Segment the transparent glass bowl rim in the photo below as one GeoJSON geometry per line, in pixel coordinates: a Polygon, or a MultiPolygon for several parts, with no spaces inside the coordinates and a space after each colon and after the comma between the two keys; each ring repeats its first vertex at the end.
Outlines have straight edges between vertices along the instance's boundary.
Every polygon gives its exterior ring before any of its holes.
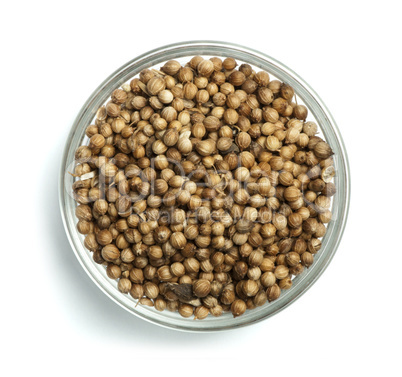
{"type": "Polygon", "coordinates": [[[299,76],[289,68],[275,59],[263,53],[247,47],[227,42],[199,40],[176,43],[160,47],[138,56],[115,71],[95,90],[83,106],[76,118],[66,142],[59,179],[59,200],[63,223],[70,243],[78,260],[89,276],[106,295],[129,312],[143,319],[161,326],[178,330],[196,332],[208,332],[232,329],[252,324],[273,316],[288,306],[308,290],[322,274],[332,259],[340,243],[346,223],[350,199],[350,175],[347,155],[341,135],[331,114],[317,93],[299,76]],[[159,312],[152,308],[133,305],[132,299],[116,290],[116,283],[107,278],[106,274],[93,261],[90,254],[83,245],[76,227],[76,220],[74,212],[75,202],[65,189],[72,186],[72,177],[65,173],[69,163],[73,162],[75,149],[80,145],[85,134],[85,130],[92,120],[98,108],[106,102],[112,91],[136,75],[143,69],[162,63],[168,60],[202,55],[226,57],[230,56],[240,61],[246,62],[270,73],[280,80],[287,83],[293,87],[298,97],[302,99],[316,119],[327,140],[335,153],[337,174],[336,178],[337,192],[334,198],[333,208],[335,221],[331,222],[321,248],[314,263],[297,281],[291,289],[284,291],[279,299],[256,309],[246,311],[243,316],[236,318],[229,316],[216,317],[208,316],[206,320],[198,321],[180,317],[177,313],[159,312]]]}

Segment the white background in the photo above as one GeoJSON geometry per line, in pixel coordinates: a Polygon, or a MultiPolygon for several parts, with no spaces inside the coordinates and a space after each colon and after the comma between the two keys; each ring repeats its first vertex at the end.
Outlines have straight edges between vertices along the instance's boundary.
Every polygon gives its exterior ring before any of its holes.
{"type": "Polygon", "coordinates": [[[400,376],[401,338],[402,209],[401,168],[402,125],[401,120],[401,41],[402,31],[398,1],[223,1],[65,1],[2,1],[1,10],[1,103],[1,270],[1,375],[9,376],[43,375],[96,376],[155,374],[203,375],[248,374],[311,376],[400,376]],[[318,92],[333,114],[343,135],[350,159],[352,179],[352,195],[349,220],[338,252],[323,276],[303,297],[277,316],[253,326],[225,333],[195,334],[176,332],[147,323],[129,314],[108,299],[89,279],[75,258],[65,235],[59,211],[57,185],[62,150],[74,118],[89,95],[109,74],[135,56],[162,45],[192,39],[213,39],[239,43],[265,52],[292,68],[318,92]]]}

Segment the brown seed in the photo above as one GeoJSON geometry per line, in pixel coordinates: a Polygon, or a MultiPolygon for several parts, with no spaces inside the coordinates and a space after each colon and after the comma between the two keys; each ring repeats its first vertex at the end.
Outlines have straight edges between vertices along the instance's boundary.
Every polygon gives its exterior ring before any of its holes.
{"type": "Polygon", "coordinates": [[[187,241],[183,233],[181,232],[175,232],[171,235],[170,240],[170,242],[174,248],[179,249],[183,249],[185,246],[187,241]]]}
{"type": "Polygon", "coordinates": [[[231,308],[230,308],[232,313],[235,318],[242,315],[246,310],[247,307],[245,302],[243,300],[239,299],[237,299],[231,304],[231,308]]]}
{"type": "Polygon", "coordinates": [[[226,124],[231,125],[235,125],[237,122],[239,118],[239,115],[235,109],[229,108],[224,112],[223,118],[226,124]]]}
{"type": "Polygon", "coordinates": [[[239,220],[236,224],[236,230],[240,233],[242,234],[249,233],[254,226],[254,223],[250,220],[243,219],[239,219],[239,220]]]}
{"type": "Polygon", "coordinates": [[[120,105],[116,104],[112,102],[108,102],[106,106],[106,111],[109,116],[113,117],[117,117],[120,113],[121,109],[120,105]]]}
{"type": "Polygon", "coordinates": [[[203,140],[196,144],[196,149],[199,154],[203,156],[208,156],[212,154],[213,154],[216,149],[216,142],[212,139],[206,139],[208,140],[203,140]]]}
{"type": "Polygon", "coordinates": [[[144,287],[144,295],[151,299],[156,299],[159,293],[159,289],[157,285],[152,282],[146,282],[143,287],[144,287]]]}
{"type": "Polygon", "coordinates": [[[92,148],[102,148],[105,144],[105,139],[103,135],[99,134],[96,134],[92,136],[89,141],[89,147],[92,148]]]}
{"type": "Polygon", "coordinates": [[[250,177],[250,171],[245,167],[240,167],[234,172],[234,176],[237,181],[242,182],[246,182],[250,177]]]}
{"type": "Polygon", "coordinates": [[[274,273],[276,278],[280,280],[288,276],[289,274],[289,268],[284,265],[279,265],[275,268],[274,273]]]}
{"type": "Polygon", "coordinates": [[[130,270],[129,277],[132,282],[138,284],[142,284],[144,280],[144,277],[143,270],[139,268],[132,268],[134,269],[130,270]]]}
{"type": "Polygon", "coordinates": [[[292,280],[289,276],[279,281],[279,287],[283,290],[290,289],[292,285],[292,280]]]}
{"type": "Polygon", "coordinates": [[[183,264],[186,270],[186,273],[198,273],[198,272],[200,268],[200,264],[198,260],[192,257],[191,257],[184,260],[183,264]]]}
{"type": "Polygon", "coordinates": [[[282,115],[286,112],[288,104],[288,103],[285,99],[281,98],[276,98],[272,103],[272,107],[281,115],[282,115]]]}
{"type": "Polygon", "coordinates": [[[271,302],[279,298],[281,291],[280,287],[276,284],[273,284],[275,285],[269,287],[266,292],[267,294],[268,301],[271,302]]]}
{"type": "Polygon", "coordinates": [[[215,68],[213,62],[209,60],[201,60],[197,66],[197,69],[198,73],[202,76],[208,77],[214,72],[215,68]]]}
{"type": "Polygon", "coordinates": [[[276,281],[276,278],[274,273],[272,272],[264,272],[266,273],[262,274],[260,279],[261,283],[264,287],[270,287],[274,285],[276,281]]]}
{"type": "Polygon", "coordinates": [[[331,148],[327,143],[323,141],[319,141],[314,147],[314,152],[317,157],[321,159],[326,159],[332,155],[333,155],[333,152],[331,148]]]}
{"type": "Polygon", "coordinates": [[[301,120],[305,120],[307,118],[308,112],[307,108],[303,105],[297,105],[293,110],[293,112],[296,118],[301,120]]]}
{"type": "Polygon", "coordinates": [[[194,307],[188,304],[180,304],[178,311],[181,316],[185,318],[187,318],[192,316],[194,311],[194,307]]]}
{"type": "Polygon", "coordinates": [[[260,86],[265,87],[263,86],[268,86],[270,79],[269,74],[266,72],[264,71],[260,71],[256,73],[254,77],[254,81],[260,86]]]}
{"type": "Polygon", "coordinates": [[[208,316],[209,312],[209,309],[204,306],[199,306],[195,309],[194,314],[194,319],[198,319],[200,320],[204,319],[208,316]]]}
{"type": "Polygon", "coordinates": [[[234,70],[237,65],[237,63],[235,59],[233,58],[227,57],[229,58],[225,58],[222,64],[224,69],[228,71],[234,70]]]}
{"type": "Polygon", "coordinates": [[[248,201],[250,197],[250,196],[246,190],[244,189],[238,189],[234,194],[234,201],[239,204],[241,205],[245,205],[248,201]]]}
{"type": "Polygon", "coordinates": [[[223,152],[227,151],[231,148],[232,144],[232,139],[227,137],[222,137],[218,139],[216,146],[218,150],[223,152]]]}
{"type": "Polygon", "coordinates": [[[290,186],[285,189],[283,194],[285,199],[288,201],[292,202],[298,199],[302,195],[300,191],[297,187],[293,186],[290,186]]]}
{"type": "Polygon", "coordinates": [[[132,284],[130,280],[126,278],[121,278],[118,283],[118,287],[119,291],[123,293],[127,293],[130,292],[131,288],[132,288],[132,284]]]}
{"type": "Polygon", "coordinates": [[[287,100],[291,100],[293,98],[294,94],[294,89],[290,86],[286,84],[283,84],[280,90],[281,97],[287,100]]]}
{"type": "Polygon", "coordinates": [[[173,275],[177,277],[181,277],[185,275],[185,268],[183,264],[179,262],[175,262],[170,266],[170,270],[173,275]]]}
{"type": "Polygon", "coordinates": [[[84,241],[84,245],[88,250],[93,251],[97,251],[100,247],[96,240],[96,237],[94,233],[91,233],[86,236],[84,241]]]}
{"type": "Polygon", "coordinates": [[[188,67],[184,67],[180,68],[177,74],[177,77],[179,81],[183,83],[192,81],[193,79],[193,71],[188,67]]]}
{"type": "Polygon", "coordinates": [[[278,230],[284,230],[287,224],[287,220],[285,216],[281,214],[278,213],[274,215],[273,218],[272,222],[275,227],[278,230]]]}
{"type": "Polygon", "coordinates": [[[113,239],[112,233],[109,230],[105,229],[103,230],[102,230],[96,234],[96,239],[99,244],[103,246],[105,246],[112,243],[113,239]]]}
{"type": "Polygon", "coordinates": [[[112,263],[109,263],[107,268],[106,271],[109,278],[114,280],[120,278],[122,272],[120,267],[112,263]]]}
{"type": "Polygon", "coordinates": [[[274,96],[271,90],[265,87],[258,89],[257,96],[257,97],[260,103],[264,105],[268,105],[274,100],[274,96]]]}
{"type": "Polygon", "coordinates": [[[160,311],[164,311],[166,309],[167,305],[167,301],[161,298],[157,298],[154,302],[154,306],[156,310],[160,311]]]}
{"type": "Polygon", "coordinates": [[[178,131],[174,128],[170,129],[168,129],[165,133],[163,137],[163,141],[166,146],[170,147],[175,145],[179,139],[179,135],[178,131]]]}
{"type": "Polygon", "coordinates": [[[253,302],[256,307],[261,306],[263,306],[267,301],[267,296],[265,292],[263,291],[259,291],[255,297],[254,296],[253,302]]]}
{"type": "Polygon", "coordinates": [[[299,263],[300,259],[300,255],[296,252],[288,252],[286,256],[286,261],[288,265],[288,266],[292,267],[295,266],[299,263]]]}
{"type": "Polygon", "coordinates": [[[211,288],[210,283],[208,280],[204,279],[199,279],[193,283],[193,293],[198,297],[202,298],[207,296],[210,292],[211,288]]]}
{"type": "Polygon", "coordinates": [[[234,71],[229,75],[229,79],[228,77],[230,83],[235,86],[241,86],[246,81],[246,77],[244,73],[240,71],[234,71]]]}
{"type": "Polygon", "coordinates": [[[313,263],[314,259],[313,255],[309,252],[305,251],[301,256],[301,261],[302,265],[306,267],[310,267],[313,263]]]}
{"type": "Polygon", "coordinates": [[[314,234],[317,229],[318,223],[316,219],[314,218],[310,218],[304,221],[302,226],[304,231],[308,234],[314,234]]]}
{"type": "Polygon", "coordinates": [[[289,215],[288,220],[288,225],[293,228],[296,228],[303,224],[302,223],[303,219],[301,215],[297,213],[293,213],[289,215]]]}
{"type": "Polygon", "coordinates": [[[256,250],[252,251],[248,258],[248,264],[252,267],[256,267],[260,266],[263,261],[264,257],[262,253],[260,251],[256,250]]]}
{"type": "Polygon", "coordinates": [[[174,76],[180,70],[181,66],[181,65],[178,61],[174,60],[169,60],[171,61],[166,62],[162,68],[160,69],[164,72],[169,75],[174,76]]]}
{"type": "Polygon", "coordinates": [[[249,147],[251,143],[251,138],[249,134],[245,132],[240,132],[236,137],[236,143],[239,147],[242,151],[243,150],[249,147]]]}
{"type": "Polygon", "coordinates": [[[274,152],[278,150],[281,146],[282,144],[276,136],[270,135],[272,136],[268,136],[265,142],[265,145],[268,150],[274,152]]]}
{"type": "Polygon", "coordinates": [[[216,307],[218,304],[218,300],[214,297],[210,295],[209,295],[202,300],[203,305],[209,309],[216,307]]]}
{"type": "Polygon", "coordinates": [[[110,262],[114,261],[120,257],[120,252],[118,248],[114,245],[112,244],[111,244],[104,246],[102,249],[102,255],[103,259],[109,262],[110,262]]]}
{"type": "Polygon", "coordinates": [[[245,281],[242,287],[243,292],[246,296],[250,297],[254,297],[258,292],[259,291],[259,287],[257,283],[253,280],[249,280],[245,281]]]}

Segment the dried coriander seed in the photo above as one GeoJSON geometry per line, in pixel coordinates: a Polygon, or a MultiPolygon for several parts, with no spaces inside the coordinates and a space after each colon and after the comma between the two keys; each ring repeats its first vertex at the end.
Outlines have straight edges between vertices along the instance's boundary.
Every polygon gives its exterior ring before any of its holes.
{"type": "Polygon", "coordinates": [[[246,304],[243,300],[239,299],[236,299],[231,305],[231,311],[233,315],[233,317],[237,317],[243,315],[246,310],[246,304]]]}

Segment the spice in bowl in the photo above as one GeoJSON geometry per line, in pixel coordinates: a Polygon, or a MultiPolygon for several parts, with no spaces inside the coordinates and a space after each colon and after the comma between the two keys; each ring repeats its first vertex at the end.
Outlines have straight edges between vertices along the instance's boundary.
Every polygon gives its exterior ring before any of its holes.
{"type": "Polygon", "coordinates": [[[91,252],[96,263],[105,265],[107,276],[117,282],[117,289],[123,294],[129,294],[141,305],[152,306],[159,311],[173,311],[186,318],[202,319],[231,312],[234,317],[278,299],[283,290],[291,289],[293,278],[314,264],[314,257],[321,249],[321,240],[331,219],[331,198],[337,189],[332,181],[335,174],[332,148],[318,135],[318,124],[308,120],[308,109],[297,101],[292,86],[270,77],[266,71],[256,71],[248,64],[239,64],[232,58],[204,58],[196,56],[183,66],[175,60],[167,61],[159,70],[145,69],[136,77],[111,93],[110,101],[98,109],[94,122],[86,128],[87,143],[76,150],[75,181],[72,188],[76,202],[77,231],[85,236],[84,245],[91,252]]]}

